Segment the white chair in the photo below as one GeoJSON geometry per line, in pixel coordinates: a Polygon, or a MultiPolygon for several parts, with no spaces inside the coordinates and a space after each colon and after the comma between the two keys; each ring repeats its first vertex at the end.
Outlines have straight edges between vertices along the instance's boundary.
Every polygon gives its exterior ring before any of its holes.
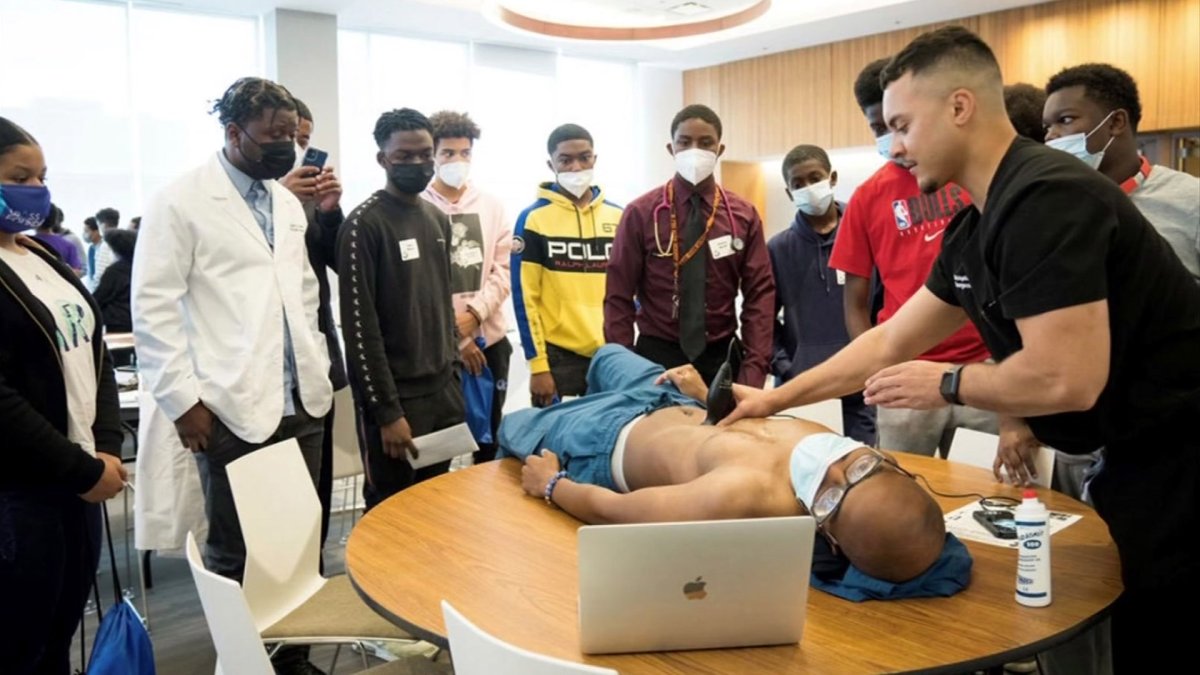
{"type": "MultiPolygon", "coordinates": [[[[228,672],[249,675],[273,675],[274,672],[241,587],[234,581],[211,572],[204,567],[193,533],[189,532],[185,546],[187,558],[218,657],[216,675],[223,675],[221,663],[233,664],[228,672]]],[[[409,672],[405,663],[398,661],[364,671],[364,675],[398,675],[409,672]]]]}
{"type": "Polygon", "coordinates": [[[781,415],[787,415],[821,424],[829,428],[834,432],[840,435],[844,435],[841,399],[835,398],[807,405],[787,409],[780,412],[781,415]]]}
{"type": "Polygon", "coordinates": [[[332,481],[343,481],[342,498],[342,510],[350,509],[352,526],[356,521],[360,494],[358,478],[364,472],[357,428],[357,414],[350,386],[334,392],[334,406],[335,412],[332,436],[332,481]]]}
{"type": "MultiPolygon", "coordinates": [[[[948,456],[949,460],[987,469],[992,470],[999,444],[999,436],[970,429],[960,428],[955,430],[954,438],[948,456]]],[[[1034,482],[1041,487],[1050,488],[1054,469],[1054,451],[1042,445],[1035,458],[1035,465],[1038,476],[1034,482]]]]}
{"type": "Polygon", "coordinates": [[[413,641],[412,637],[372,611],[355,592],[345,574],[326,579],[319,574],[320,505],[312,480],[294,438],[254,451],[226,467],[245,542],[246,556],[243,588],[257,630],[266,642],[281,644],[357,644],[367,640],[413,641]]]}
{"type": "Polygon", "coordinates": [[[451,651],[455,675],[617,675],[618,671],[545,656],[511,645],[487,633],[472,623],[447,602],[443,600],[441,604],[451,651]]]}

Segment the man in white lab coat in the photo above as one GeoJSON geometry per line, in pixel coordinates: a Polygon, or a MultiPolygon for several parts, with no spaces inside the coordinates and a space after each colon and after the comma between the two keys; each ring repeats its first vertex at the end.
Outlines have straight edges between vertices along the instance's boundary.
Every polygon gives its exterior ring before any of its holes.
{"type": "MultiPolygon", "coordinates": [[[[284,87],[258,77],[235,81],[213,108],[224,128],[225,146],[199,167],[185,174],[159,194],[143,218],[133,269],[133,323],[143,388],[174,427],[180,441],[196,458],[209,526],[205,556],[206,566],[224,576],[240,579],[244,568],[245,548],[226,473],[227,464],[265,445],[295,437],[315,483],[319,472],[324,416],[330,407],[329,359],[324,338],[317,326],[318,285],[307,258],[305,243],[306,219],[299,201],[275,180],[292,169],[298,117],[293,99],[284,87]]],[[[150,486],[164,491],[176,486],[150,486]]]]}

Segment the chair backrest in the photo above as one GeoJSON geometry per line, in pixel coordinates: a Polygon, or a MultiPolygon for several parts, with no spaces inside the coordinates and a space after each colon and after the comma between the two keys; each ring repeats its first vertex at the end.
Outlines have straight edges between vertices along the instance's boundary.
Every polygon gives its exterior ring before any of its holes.
{"type": "MultiPolygon", "coordinates": [[[[997,453],[1000,439],[997,435],[959,427],[955,432],[948,456],[949,460],[958,462],[991,470],[997,453]]],[[[1034,483],[1045,488],[1050,488],[1054,466],[1054,450],[1041,446],[1035,459],[1035,465],[1038,476],[1034,483]]]]}
{"type": "Polygon", "coordinates": [[[234,581],[218,575],[206,569],[200,555],[193,533],[188,532],[186,544],[186,555],[218,657],[217,674],[222,673],[221,662],[231,665],[228,672],[250,675],[271,675],[273,671],[241,587],[234,581]]]}
{"type": "Polygon", "coordinates": [[[332,433],[332,447],[333,451],[332,468],[332,476],[334,480],[355,476],[364,473],[356,424],[356,410],[350,386],[334,392],[334,423],[332,433]]]}
{"type": "Polygon", "coordinates": [[[835,398],[803,406],[791,408],[781,411],[781,414],[790,415],[797,418],[819,423],[829,428],[834,432],[840,435],[844,435],[842,411],[842,401],[835,398]]]}
{"type": "Polygon", "coordinates": [[[472,623],[447,602],[443,600],[441,604],[449,641],[454,670],[457,675],[618,675],[616,670],[587,665],[541,655],[509,644],[487,633],[472,623]]]}
{"type": "Polygon", "coordinates": [[[312,479],[296,441],[291,439],[254,451],[228,465],[227,472],[245,543],[246,556],[243,586],[246,598],[260,632],[284,617],[319,589],[325,583],[319,572],[320,540],[320,505],[312,479]]]}

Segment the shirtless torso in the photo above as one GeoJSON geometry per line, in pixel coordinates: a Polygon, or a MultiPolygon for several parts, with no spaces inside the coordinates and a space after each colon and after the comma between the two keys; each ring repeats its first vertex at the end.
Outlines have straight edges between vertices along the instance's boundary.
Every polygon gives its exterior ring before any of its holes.
{"type": "MultiPolygon", "coordinates": [[[[558,506],[589,523],[793,516],[808,513],[797,500],[788,470],[792,450],[801,439],[815,433],[830,433],[826,427],[802,420],[743,420],[729,427],[703,426],[704,412],[698,408],[672,407],[656,411],[633,425],[625,447],[623,466],[630,493],[622,494],[603,488],[562,481],[553,495],[558,506]]],[[[536,457],[526,471],[527,489],[532,495],[549,480],[536,457]]],[[[868,450],[855,450],[831,466],[821,486],[840,479],[840,470],[868,450]]]]}

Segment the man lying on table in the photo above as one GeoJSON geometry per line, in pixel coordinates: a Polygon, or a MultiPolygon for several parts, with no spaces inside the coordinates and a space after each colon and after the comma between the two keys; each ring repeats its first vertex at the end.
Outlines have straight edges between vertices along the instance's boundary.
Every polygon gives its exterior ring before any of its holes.
{"type": "Polygon", "coordinates": [[[506,416],[499,429],[501,453],[524,459],[523,487],[530,495],[546,499],[586,523],[680,521],[813,515],[835,555],[839,549],[859,573],[879,583],[867,597],[950,595],[969,581],[970,559],[959,541],[946,535],[942,513],[931,497],[888,455],[832,433],[822,425],[794,419],[744,420],[729,427],[704,426],[707,387],[692,366],[666,370],[621,346],[610,344],[596,352],[587,376],[587,395],[546,409],[526,409],[506,416]],[[906,592],[895,585],[913,581],[906,592]]]}

